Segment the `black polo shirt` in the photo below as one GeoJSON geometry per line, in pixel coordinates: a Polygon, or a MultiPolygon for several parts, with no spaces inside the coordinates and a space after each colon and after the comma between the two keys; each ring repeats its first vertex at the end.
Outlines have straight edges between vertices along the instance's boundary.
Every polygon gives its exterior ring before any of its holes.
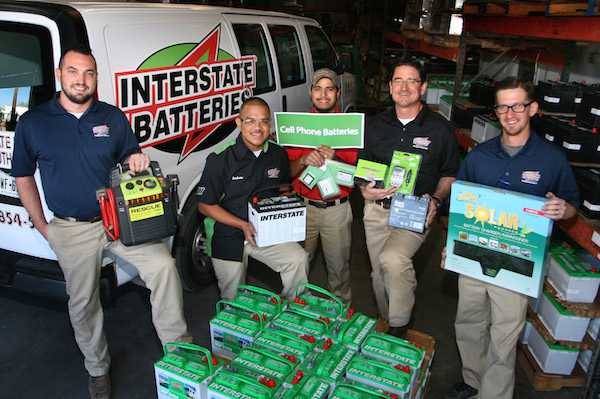
{"type": "Polygon", "coordinates": [[[456,177],[459,169],[459,148],[454,127],[441,115],[430,110],[427,105],[423,103],[423,108],[414,120],[405,125],[398,120],[394,107],[375,116],[367,126],[365,137],[365,148],[359,151],[359,158],[390,165],[394,151],[422,154],[422,158],[415,186],[415,195],[434,194],[440,178],[445,177],[456,177]]]}
{"type": "MultiPolygon", "coordinates": [[[[197,192],[197,201],[209,205],[219,205],[228,212],[244,220],[248,221],[248,202],[252,200],[256,190],[290,182],[289,160],[285,150],[273,142],[267,141],[260,155],[256,157],[253,152],[248,149],[240,134],[237,139],[225,145],[209,155],[197,192]]],[[[206,217],[205,223],[208,242],[207,247],[207,254],[212,257],[227,260],[242,261],[244,238],[243,230],[217,222],[213,219],[206,217]]],[[[259,192],[257,197],[262,198],[279,195],[279,187],[259,192]]]]}

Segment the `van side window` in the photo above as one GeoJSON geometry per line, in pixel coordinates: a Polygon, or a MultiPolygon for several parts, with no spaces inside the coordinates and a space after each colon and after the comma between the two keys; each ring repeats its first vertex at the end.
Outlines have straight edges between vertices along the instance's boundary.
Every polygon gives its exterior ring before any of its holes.
{"type": "Polygon", "coordinates": [[[310,46],[313,62],[313,66],[315,71],[321,68],[329,68],[335,71],[339,70],[338,60],[332,46],[323,31],[319,28],[315,26],[305,25],[305,29],[310,46]]]}
{"type": "Polygon", "coordinates": [[[268,47],[266,35],[261,25],[255,24],[232,24],[242,56],[253,55],[257,56],[256,71],[256,85],[253,94],[259,94],[275,90],[275,80],[271,55],[268,47]]]}
{"type": "Polygon", "coordinates": [[[0,23],[0,93],[0,130],[14,131],[19,117],[28,110],[50,99],[55,91],[54,69],[51,48],[52,50],[50,35],[46,29],[38,26],[20,23],[7,23],[0,23]]]}
{"type": "Polygon", "coordinates": [[[269,30],[274,44],[277,57],[281,81],[284,88],[301,84],[306,82],[306,72],[298,34],[293,26],[277,25],[269,25],[269,30]]]}

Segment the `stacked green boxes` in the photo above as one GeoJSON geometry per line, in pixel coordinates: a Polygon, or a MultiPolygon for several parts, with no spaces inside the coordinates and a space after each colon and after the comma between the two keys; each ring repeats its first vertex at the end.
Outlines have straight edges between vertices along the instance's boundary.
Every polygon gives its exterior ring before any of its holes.
{"type": "Polygon", "coordinates": [[[329,399],[389,399],[389,396],[384,395],[383,393],[379,393],[374,390],[368,388],[350,384],[342,383],[343,384],[338,384],[332,392],[329,399]]]}
{"type": "Polygon", "coordinates": [[[272,390],[254,379],[243,375],[222,370],[216,374],[207,387],[207,397],[211,399],[269,399],[273,398],[272,390]]]}
{"type": "Polygon", "coordinates": [[[286,305],[286,301],[282,300],[280,296],[262,288],[246,285],[240,285],[236,291],[236,298],[234,302],[256,311],[262,313],[263,317],[263,321],[269,321],[283,310],[286,305]]]}
{"type": "Polygon", "coordinates": [[[277,330],[266,328],[255,338],[254,343],[257,347],[269,350],[282,356],[295,364],[303,361],[313,350],[316,344],[314,338],[312,343],[307,340],[300,337],[298,335],[285,330],[277,330]]]}
{"type": "Polygon", "coordinates": [[[286,330],[304,336],[311,336],[317,339],[324,337],[329,328],[329,324],[322,320],[310,315],[290,309],[285,309],[271,321],[271,328],[286,330]]]}
{"type": "Polygon", "coordinates": [[[319,379],[311,375],[306,375],[301,371],[297,371],[296,373],[289,376],[275,394],[275,398],[286,399],[322,399],[327,398],[327,395],[330,390],[330,384],[319,379]]]}
{"type": "Polygon", "coordinates": [[[267,350],[254,347],[245,347],[240,352],[231,362],[229,367],[237,370],[238,373],[256,378],[260,382],[266,386],[274,390],[280,386],[285,379],[295,368],[295,364],[283,357],[273,352],[267,350]]]}
{"type": "Polygon", "coordinates": [[[206,387],[210,379],[217,371],[223,368],[224,362],[212,356],[209,351],[201,347],[195,345],[182,343],[170,343],[164,347],[164,357],[154,364],[155,376],[157,387],[158,399],[176,398],[187,399],[203,399],[207,397],[206,391],[206,387]],[[176,347],[172,352],[168,352],[168,347],[176,347]]]}
{"type": "Polygon", "coordinates": [[[352,359],[357,353],[355,350],[351,349],[340,343],[331,343],[320,347],[309,355],[300,365],[298,369],[305,374],[311,374],[323,381],[331,384],[332,388],[345,377],[345,372],[348,365],[352,359]]]}
{"type": "Polygon", "coordinates": [[[327,336],[357,351],[368,335],[375,331],[376,320],[368,317],[360,313],[346,313],[351,316],[348,318],[343,317],[336,321],[334,323],[326,335],[327,336]]]}
{"type": "Polygon", "coordinates": [[[346,371],[346,378],[383,390],[391,394],[396,394],[398,398],[404,399],[409,397],[411,390],[411,377],[410,368],[406,371],[400,366],[393,367],[392,365],[372,359],[358,357],[354,357],[351,361],[346,371]]]}
{"type": "Polygon", "coordinates": [[[302,283],[297,286],[295,299],[288,304],[289,308],[311,315],[325,321],[329,324],[331,322],[339,319],[346,308],[342,301],[332,294],[325,290],[315,285],[307,283],[302,283]],[[309,290],[315,291],[324,295],[325,297],[318,296],[311,293],[309,290]],[[302,288],[309,288],[301,294],[298,294],[298,290],[302,288]]]}

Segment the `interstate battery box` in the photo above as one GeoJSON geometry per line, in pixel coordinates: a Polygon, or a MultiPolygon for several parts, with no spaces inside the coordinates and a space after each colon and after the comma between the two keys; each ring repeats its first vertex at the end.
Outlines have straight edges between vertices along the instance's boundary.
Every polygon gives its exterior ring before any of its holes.
{"type": "Polygon", "coordinates": [[[292,195],[271,197],[260,200],[256,200],[248,203],[248,218],[254,227],[257,233],[255,240],[258,247],[264,247],[289,242],[299,242],[305,240],[306,228],[306,206],[301,197],[293,194],[292,195]]]}
{"type": "Polygon", "coordinates": [[[127,165],[118,165],[111,170],[109,180],[109,188],[101,188],[96,190],[97,197],[100,203],[101,212],[105,229],[110,240],[120,240],[124,245],[129,246],[164,238],[175,234],[177,223],[177,194],[176,190],[177,176],[171,174],[165,178],[158,163],[152,160],[150,167],[140,173],[130,174],[127,165]]]}
{"type": "Polygon", "coordinates": [[[216,355],[229,359],[235,357],[245,346],[250,345],[266,323],[264,320],[266,319],[260,311],[256,311],[238,303],[222,300],[217,303],[217,314],[209,321],[212,350],[216,355]]]}

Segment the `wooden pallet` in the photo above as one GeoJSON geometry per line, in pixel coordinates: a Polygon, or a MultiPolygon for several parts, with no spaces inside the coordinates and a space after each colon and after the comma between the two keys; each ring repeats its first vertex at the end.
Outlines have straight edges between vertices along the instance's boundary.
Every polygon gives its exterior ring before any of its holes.
{"type": "Polygon", "coordinates": [[[563,388],[572,387],[578,388],[583,386],[585,382],[586,374],[579,364],[577,363],[571,375],[568,376],[544,373],[531,354],[526,345],[519,343],[517,351],[517,359],[533,387],[536,391],[556,391],[563,388]]]}

